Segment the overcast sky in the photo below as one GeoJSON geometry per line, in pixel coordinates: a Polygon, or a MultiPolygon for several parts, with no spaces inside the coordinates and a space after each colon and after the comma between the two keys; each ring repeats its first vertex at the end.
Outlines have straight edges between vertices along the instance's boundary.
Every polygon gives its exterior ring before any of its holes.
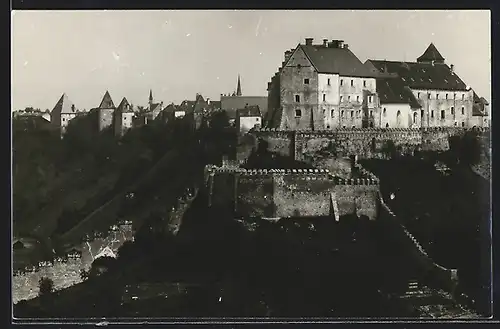
{"type": "Polygon", "coordinates": [[[124,96],[135,105],[146,105],[150,88],[157,101],[178,103],[185,99],[194,99],[196,92],[217,101],[222,93],[232,92],[236,89],[237,75],[241,74],[243,95],[267,95],[267,83],[282,62],[284,51],[304,42],[304,37],[313,37],[319,44],[322,39],[343,39],[363,63],[367,58],[414,61],[425,51],[430,42],[434,43],[448,64],[454,64],[457,74],[481,96],[491,100],[490,65],[490,12],[486,11],[258,11],[111,11],[14,11],[12,22],[12,77],[14,110],[29,106],[52,109],[64,91],[78,108],[98,107],[105,91],[109,90],[116,106],[124,96]]]}

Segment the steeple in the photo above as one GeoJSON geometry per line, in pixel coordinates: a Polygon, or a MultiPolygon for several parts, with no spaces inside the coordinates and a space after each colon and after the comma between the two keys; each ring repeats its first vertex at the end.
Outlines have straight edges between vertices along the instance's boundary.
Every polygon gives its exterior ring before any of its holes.
{"type": "Polygon", "coordinates": [[[150,88],[149,101],[149,105],[152,105],[153,103],[153,98],[152,91],[150,88]]]}
{"type": "Polygon", "coordinates": [[[238,75],[238,79],[237,86],[236,96],[242,96],[241,85],[240,79],[240,75],[238,75]]]}

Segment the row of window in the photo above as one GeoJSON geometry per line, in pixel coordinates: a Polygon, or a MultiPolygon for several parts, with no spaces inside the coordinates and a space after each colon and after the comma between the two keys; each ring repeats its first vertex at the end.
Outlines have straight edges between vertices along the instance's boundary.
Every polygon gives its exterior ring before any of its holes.
{"type": "MultiPolygon", "coordinates": [[[[310,79],[308,78],[304,78],[304,84],[309,85],[310,83],[310,79]]],[[[331,81],[329,77],[327,80],[327,85],[331,86],[331,81]]],[[[354,81],[352,78],[350,81],[350,85],[352,86],[354,85],[354,81]]],[[[366,80],[363,80],[363,87],[366,87],[366,80]]],[[[343,86],[344,82],[343,83],[343,79],[340,80],[340,85],[343,86]]]]}
{"type": "MultiPolygon", "coordinates": [[[[447,93],[445,93],[445,98],[443,98],[447,100],[452,98],[449,98],[449,94],[447,93]]],[[[419,91],[417,94],[417,98],[419,99],[421,98],[421,94],[419,91]]],[[[427,95],[428,99],[432,99],[431,93],[428,93],[427,95]]],[[[436,98],[434,99],[440,99],[440,94],[438,93],[436,93],[436,98]]],[[[465,98],[465,94],[462,94],[461,97],[462,102],[465,98]]],[[[456,95],[457,94],[453,93],[453,99],[456,99],[456,95]]]]}
{"type": "MultiPolygon", "coordinates": [[[[295,95],[295,102],[300,102],[300,95],[295,95]]],[[[368,102],[371,103],[372,101],[372,96],[368,96],[368,102]]],[[[326,94],[323,94],[322,100],[325,102],[326,100],[326,94]]],[[[347,96],[347,101],[350,102],[351,100],[351,96],[347,96]]],[[[343,102],[344,100],[343,96],[340,96],[340,102],[343,102]]],[[[360,98],[360,96],[356,96],[356,101],[359,102],[360,98]]]]}

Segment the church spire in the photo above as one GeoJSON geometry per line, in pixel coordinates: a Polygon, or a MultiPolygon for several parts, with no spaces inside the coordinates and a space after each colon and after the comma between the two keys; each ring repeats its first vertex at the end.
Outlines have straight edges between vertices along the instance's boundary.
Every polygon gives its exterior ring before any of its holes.
{"type": "Polygon", "coordinates": [[[238,79],[237,86],[236,96],[242,96],[241,85],[240,79],[240,75],[238,75],[238,79]]]}
{"type": "Polygon", "coordinates": [[[150,106],[153,102],[153,98],[152,91],[150,88],[149,101],[150,106]]]}

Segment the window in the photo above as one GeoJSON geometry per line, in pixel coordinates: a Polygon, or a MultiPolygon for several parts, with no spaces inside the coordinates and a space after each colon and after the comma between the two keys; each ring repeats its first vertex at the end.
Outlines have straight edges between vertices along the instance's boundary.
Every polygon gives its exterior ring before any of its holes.
{"type": "Polygon", "coordinates": [[[341,117],[344,117],[344,110],[342,110],[341,113],[341,117]]]}
{"type": "Polygon", "coordinates": [[[383,114],[385,117],[386,113],[386,108],[383,108],[383,114]]]}
{"type": "Polygon", "coordinates": [[[369,103],[373,102],[372,101],[372,96],[369,96],[368,99],[369,103]]]}
{"type": "Polygon", "coordinates": [[[343,79],[340,80],[340,85],[343,86],[343,79]]]}
{"type": "Polygon", "coordinates": [[[356,96],[356,101],[359,102],[359,96],[356,96]]]}
{"type": "Polygon", "coordinates": [[[343,102],[343,96],[340,96],[340,102],[343,102]]]}
{"type": "Polygon", "coordinates": [[[370,111],[370,117],[374,118],[373,117],[373,111],[370,111]]]}
{"type": "Polygon", "coordinates": [[[421,110],[421,116],[423,119],[424,115],[424,110],[421,110]]]}
{"type": "Polygon", "coordinates": [[[295,95],[295,102],[300,102],[300,95],[295,95]]]}
{"type": "Polygon", "coordinates": [[[465,94],[462,94],[462,100],[464,100],[465,96],[465,94]]]}
{"type": "Polygon", "coordinates": [[[331,110],[331,116],[333,119],[334,115],[334,110],[331,110]]]}
{"type": "Polygon", "coordinates": [[[301,64],[298,64],[297,67],[299,69],[301,69],[301,64]]]}
{"type": "Polygon", "coordinates": [[[330,129],[330,126],[328,125],[325,127],[328,129],[330,129]]]}
{"type": "Polygon", "coordinates": [[[256,121],[259,122],[260,120],[260,118],[256,118],[256,121]]]}
{"type": "Polygon", "coordinates": [[[331,86],[330,85],[330,78],[328,78],[327,81],[327,85],[331,86]]]}
{"type": "Polygon", "coordinates": [[[344,124],[343,128],[345,129],[346,127],[344,124]]]}
{"type": "Polygon", "coordinates": [[[448,99],[448,93],[445,94],[445,99],[448,99]]]}
{"type": "Polygon", "coordinates": [[[354,115],[354,111],[351,111],[350,113],[351,115],[351,119],[354,115]]]}
{"type": "Polygon", "coordinates": [[[351,86],[353,86],[353,82],[354,82],[351,78],[351,86]]]}
{"type": "Polygon", "coordinates": [[[431,99],[431,93],[428,93],[428,99],[431,99]]]}
{"type": "Polygon", "coordinates": [[[452,116],[453,114],[454,116],[454,107],[451,107],[450,111],[452,116]]]}
{"type": "Polygon", "coordinates": [[[420,98],[420,92],[417,93],[417,98],[421,99],[420,98]]]}
{"type": "Polygon", "coordinates": [[[445,111],[443,110],[441,110],[441,119],[445,119],[445,111]]]}
{"type": "Polygon", "coordinates": [[[416,123],[417,121],[417,112],[414,112],[413,115],[413,123],[416,123]]]}
{"type": "Polygon", "coordinates": [[[439,99],[439,94],[436,94],[436,99],[439,99]]]}
{"type": "Polygon", "coordinates": [[[431,118],[434,118],[434,110],[431,110],[431,118]]]}
{"type": "Polygon", "coordinates": [[[462,121],[461,126],[464,127],[465,125],[464,121],[463,123],[462,121]]]}
{"type": "Polygon", "coordinates": [[[353,129],[356,127],[353,125],[352,128],[353,129]]]}
{"type": "Polygon", "coordinates": [[[352,96],[348,96],[348,102],[350,102],[350,97],[352,96]]]}
{"type": "Polygon", "coordinates": [[[326,94],[323,94],[323,102],[326,101],[326,94]]]}
{"type": "Polygon", "coordinates": [[[65,122],[65,118],[62,118],[62,121],[65,122]]]}
{"type": "Polygon", "coordinates": [[[462,106],[461,111],[462,115],[466,114],[465,113],[465,110],[464,106],[462,106]]]}
{"type": "Polygon", "coordinates": [[[454,126],[457,126],[457,122],[454,122],[454,126]]]}
{"type": "Polygon", "coordinates": [[[304,84],[307,84],[308,86],[309,82],[309,78],[305,78],[304,80],[304,84]]]}
{"type": "Polygon", "coordinates": [[[370,122],[369,125],[370,128],[373,128],[374,127],[374,123],[372,122],[370,122]]]}
{"type": "Polygon", "coordinates": [[[363,80],[363,87],[366,87],[366,80],[363,80]]]}
{"type": "Polygon", "coordinates": [[[387,122],[385,126],[387,128],[389,128],[389,124],[387,122]]]}
{"type": "Polygon", "coordinates": [[[302,114],[301,109],[297,109],[296,111],[295,109],[295,117],[301,117],[302,114]]]}

